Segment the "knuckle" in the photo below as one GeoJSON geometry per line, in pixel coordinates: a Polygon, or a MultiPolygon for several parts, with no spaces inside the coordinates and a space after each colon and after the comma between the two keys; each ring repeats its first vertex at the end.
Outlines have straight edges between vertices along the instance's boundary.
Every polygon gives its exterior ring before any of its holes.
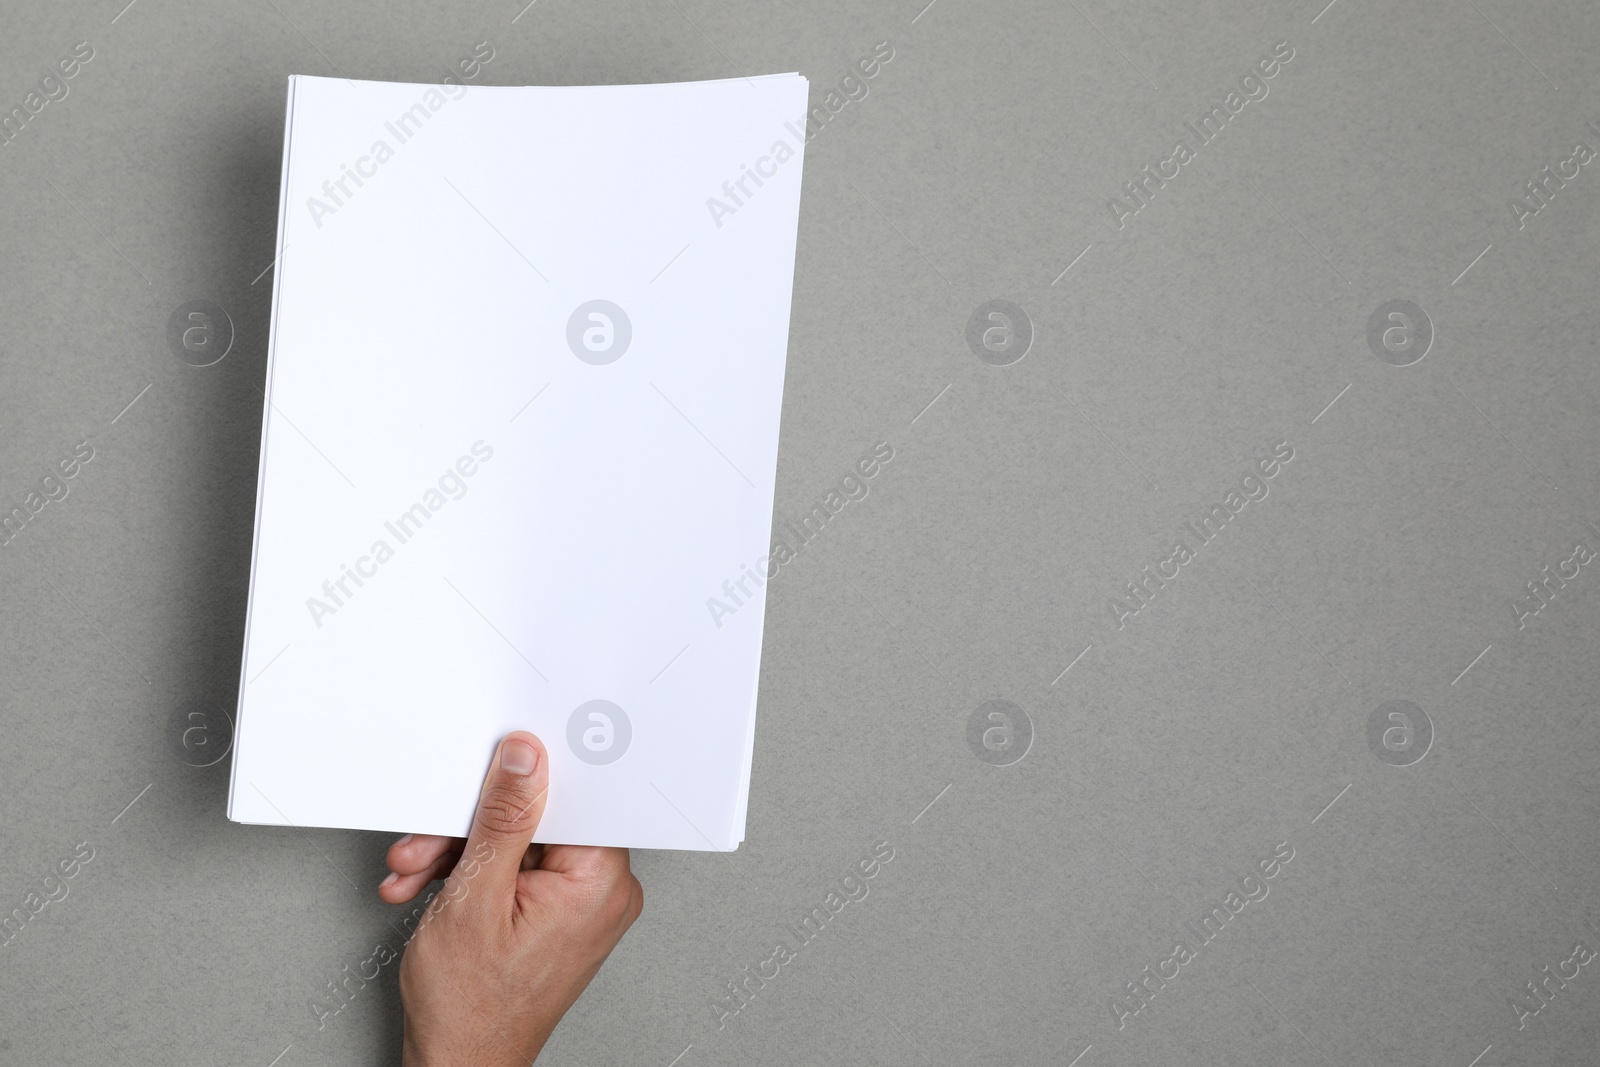
{"type": "Polygon", "coordinates": [[[629,876],[614,883],[606,894],[601,907],[602,916],[609,925],[625,927],[630,926],[637,917],[642,907],[642,888],[634,877],[629,876]]]}
{"type": "Polygon", "coordinates": [[[479,825],[493,834],[508,835],[516,832],[527,824],[531,802],[516,789],[500,785],[492,785],[484,792],[479,803],[477,817],[479,825]]]}
{"type": "Polygon", "coordinates": [[[629,923],[634,898],[625,884],[610,882],[591,882],[569,898],[570,915],[574,922],[587,928],[608,928],[629,923]]]}
{"type": "Polygon", "coordinates": [[[599,916],[604,924],[608,926],[616,926],[625,924],[631,911],[631,897],[624,893],[613,892],[606,897],[599,908],[599,916]]]}

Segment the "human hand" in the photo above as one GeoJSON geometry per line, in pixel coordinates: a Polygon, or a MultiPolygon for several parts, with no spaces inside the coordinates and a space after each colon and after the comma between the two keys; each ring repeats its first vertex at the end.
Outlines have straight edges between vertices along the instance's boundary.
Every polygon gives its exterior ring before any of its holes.
{"type": "Polygon", "coordinates": [[[413,900],[432,880],[447,877],[447,886],[434,897],[407,946],[399,969],[404,1018],[403,1066],[408,1067],[527,1067],[643,908],[643,888],[631,873],[627,849],[529,843],[544,811],[548,785],[548,759],[543,745],[533,734],[520,731],[503,738],[488,772],[470,833],[466,839],[407,834],[388,850],[389,875],[379,887],[379,896],[392,905],[413,900]]]}

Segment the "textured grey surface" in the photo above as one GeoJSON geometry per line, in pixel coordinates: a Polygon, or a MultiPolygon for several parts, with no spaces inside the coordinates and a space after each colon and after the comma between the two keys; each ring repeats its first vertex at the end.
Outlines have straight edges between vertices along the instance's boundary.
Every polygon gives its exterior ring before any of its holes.
{"type": "Polygon", "coordinates": [[[109,2],[11,5],[0,41],[0,105],[15,106],[82,40],[95,54],[0,152],[0,497],[8,510],[84,440],[94,456],[1,552],[0,908],[60,893],[0,947],[0,1063],[258,1064],[394,1063],[400,1015],[392,966],[318,1029],[314,1000],[405,926],[374,894],[387,837],[232,826],[223,817],[227,762],[207,767],[237,687],[257,453],[286,74],[427,81],[488,40],[490,84],[672,81],[799,69],[820,102],[882,40],[895,56],[808,146],[778,493],[781,514],[803,512],[878,440],[896,457],[771,586],[748,834],[737,855],[635,854],[647,910],[547,1049],[550,1064],[1440,1064],[1600,1063],[1600,960],[1536,1000],[1524,984],[1599,941],[1595,696],[1600,576],[1584,565],[1522,629],[1514,603],[1581,543],[1600,549],[1595,284],[1600,163],[1582,166],[1521,229],[1509,201],[1581,143],[1600,149],[1600,7],[1571,2],[1033,2],[721,5],[695,0],[431,4],[109,2]],[[1109,200],[1171,147],[1281,40],[1294,59],[1120,229],[1109,200]],[[1259,895],[1119,1029],[1114,999],[1151,968],[1282,841],[1295,853],[1259,895]],[[237,338],[218,364],[187,366],[165,339],[173,309],[200,299],[225,308],[237,338]],[[967,347],[968,316],[995,298],[1021,306],[1034,330],[1025,359],[995,367],[967,347]],[[1368,316],[1391,299],[1420,305],[1435,335],[1421,362],[1393,367],[1368,347],[1368,316]],[[1295,455],[1220,535],[1203,546],[1183,529],[1285,440],[1295,455]],[[791,928],[881,840],[895,857],[803,948],[791,928]],[[1369,743],[1369,718],[1386,701],[1411,701],[1432,723],[1427,754],[1412,758],[1369,743]],[[968,744],[973,712],[996,699],[1026,711],[1032,745],[1018,758],[968,744]],[[1183,539],[1195,556],[1121,629],[1109,603],[1183,539]],[[797,954],[735,1015],[727,987],[786,940],[797,954]],[[85,841],[94,858],[45,882],[85,841]],[[1543,1009],[1519,1030],[1515,996],[1543,1009]]]}

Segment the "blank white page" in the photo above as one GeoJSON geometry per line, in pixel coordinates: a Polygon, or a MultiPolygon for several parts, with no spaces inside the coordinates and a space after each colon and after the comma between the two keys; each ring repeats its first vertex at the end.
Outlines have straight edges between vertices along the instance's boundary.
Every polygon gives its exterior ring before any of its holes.
{"type": "Polygon", "coordinates": [[[801,179],[807,82],[796,74],[695,83],[606,87],[437,87],[298,76],[291,79],[254,553],[229,815],[240,822],[464,835],[494,743],[513,728],[537,732],[550,751],[552,786],[539,841],[682,849],[734,849],[742,837],[763,625],[764,586],[747,580],[737,612],[716,624],[707,602],[768,554],[801,179]]]}

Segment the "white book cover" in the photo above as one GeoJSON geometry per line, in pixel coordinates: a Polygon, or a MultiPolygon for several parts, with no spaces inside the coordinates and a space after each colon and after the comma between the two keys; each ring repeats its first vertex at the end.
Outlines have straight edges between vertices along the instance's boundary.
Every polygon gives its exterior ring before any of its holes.
{"type": "Polygon", "coordinates": [[[295,76],[290,78],[254,548],[228,813],[235,822],[465,835],[495,742],[514,728],[538,733],[550,753],[552,787],[538,840],[650,848],[733,850],[743,838],[763,626],[767,566],[803,162],[807,80],[794,74],[679,84],[583,87],[434,86],[295,76]],[[717,620],[707,605],[739,581],[740,610],[717,620]]]}

